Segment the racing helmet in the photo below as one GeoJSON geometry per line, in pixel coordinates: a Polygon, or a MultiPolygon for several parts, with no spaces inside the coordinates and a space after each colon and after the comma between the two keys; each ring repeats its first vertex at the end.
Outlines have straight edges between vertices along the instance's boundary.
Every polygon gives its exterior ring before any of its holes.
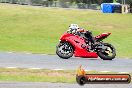
{"type": "Polygon", "coordinates": [[[71,24],[69,27],[69,29],[75,30],[79,29],[79,26],[76,24],[71,24]]]}

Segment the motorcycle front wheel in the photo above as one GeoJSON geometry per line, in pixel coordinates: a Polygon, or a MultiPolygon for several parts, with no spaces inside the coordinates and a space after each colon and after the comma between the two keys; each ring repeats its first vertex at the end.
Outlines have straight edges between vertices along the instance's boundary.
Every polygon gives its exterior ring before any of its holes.
{"type": "Polygon", "coordinates": [[[104,60],[110,60],[114,59],[116,55],[116,51],[113,45],[112,45],[108,43],[104,43],[103,45],[107,47],[104,51],[104,49],[100,49],[97,53],[100,58],[104,60]]]}
{"type": "Polygon", "coordinates": [[[74,51],[73,47],[70,43],[66,42],[61,42],[57,45],[56,49],[56,53],[59,57],[63,59],[67,59],[73,56],[74,51]]]}

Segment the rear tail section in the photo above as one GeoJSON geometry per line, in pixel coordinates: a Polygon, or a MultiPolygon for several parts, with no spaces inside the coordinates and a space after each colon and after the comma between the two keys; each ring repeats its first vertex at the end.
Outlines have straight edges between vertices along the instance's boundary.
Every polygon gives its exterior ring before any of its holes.
{"type": "Polygon", "coordinates": [[[98,41],[96,42],[101,41],[109,36],[111,33],[110,32],[108,33],[103,33],[95,37],[95,40],[98,41]]]}

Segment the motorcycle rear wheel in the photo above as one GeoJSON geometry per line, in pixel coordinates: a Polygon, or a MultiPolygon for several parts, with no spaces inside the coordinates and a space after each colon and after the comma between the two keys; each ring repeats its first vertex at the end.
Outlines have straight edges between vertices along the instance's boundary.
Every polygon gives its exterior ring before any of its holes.
{"type": "Polygon", "coordinates": [[[116,51],[113,45],[109,44],[109,43],[104,43],[104,46],[107,46],[107,49],[104,52],[102,52],[102,49],[100,50],[97,53],[99,57],[104,60],[111,60],[114,59],[116,55],[116,51]],[[109,56],[109,53],[113,54],[111,56],[109,56]],[[110,50],[112,50],[110,51],[110,50]],[[107,50],[108,49],[108,50],[107,50]]]}
{"type": "Polygon", "coordinates": [[[74,52],[73,46],[69,43],[67,42],[60,42],[57,47],[56,49],[56,53],[59,57],[63,59],[67,59],[73,56],[74,52]]]}

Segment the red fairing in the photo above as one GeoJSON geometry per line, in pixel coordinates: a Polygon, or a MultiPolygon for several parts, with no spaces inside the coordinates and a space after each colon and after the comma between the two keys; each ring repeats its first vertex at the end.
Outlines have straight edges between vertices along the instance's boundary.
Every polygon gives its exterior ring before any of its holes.
{"type": "Polygon", "coordinates": [[[89,52],[87,51],[88,47],[88,45],[86,45],[85,40],[85,39],[77,35],[71,34],[70,34],[66,32],[66,33],[63,34],[60,39],[62,41],[66,41],[72,44],[74,48],[74,55],[75,57],[79,57],[92,58],[96,58],[99,56],[95,53],[97,52],[89,52]]]}
{"type": "Polygon", "coordinates": [[[81,49],[76,49],[74,53],[74,56],[77,57],[92,58],[98,58],[98,54],[97,56],[96,52],[88,52],[87,50],[81,49]]]}
{"type": "Polygon", "coordinates": [[[103,33],[95,37],[97,39],[103,38],[108,36],[112,33],[108,32],[110,33],[103,33]]]}

